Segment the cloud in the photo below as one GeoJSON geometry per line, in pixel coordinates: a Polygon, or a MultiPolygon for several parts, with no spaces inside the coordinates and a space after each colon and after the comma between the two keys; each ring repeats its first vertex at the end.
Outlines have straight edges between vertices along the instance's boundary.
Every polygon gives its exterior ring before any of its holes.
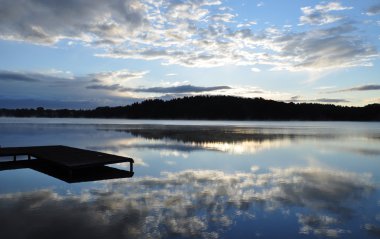
{"type": "Polygon", "coordinates": [[[106,85],[94,84],[95,85],[91,85],[86,87],[87,89],[104,90],[109,90],[114,91],[123,89],[123,87],[119,85],[121,84],[106,85]]]}
{"type": "MultiPolygon", "coordinates": [[[[99,48],[95,56],[130,59],[157,60],[164,65],[179,65],[189,67],[216,67],[230,65],[254,66],[259,64],[272,66],[274,70],[285,70],[294,71],[307,70],[311,71],[360,66],[370,66],[373,58],[378,57],[377,49],[365,40],[351,24],[342,24],[328,29],[308,29],[303,32],[295,32],[288,29],[271,27],[255,31],[249,26],[233,21],[237,15],[224,7],[215,8],[223,3],[217,0],[159,1],[146,0],[142,1],[132,0],[121,1],[117,0],[106,1],[98,0],[63,1],[54,0],[50,1],[0,0],[2,6],[0,17],[0,39],[29,41],[33,43],[54,45],[63,38],[99,48]]],[[[342,18],[331,14],[331,12],[352,9],[337,2],[331,2],[310,7],[304,7],[301,22],[313,24],[324,24],[334,22],[342,18]]],[[[250,25],[257,23],[249,21],[250,25]]],[[[127,75],[130,80],[134,77],[127,75]]],[[[142,76],[137,74],[136,79],[142,76]]],[[[114,84],[119,82],[107,83],[114,84]]]]}
{"type": "Polygon", "coordinates": [[[298,100],[302,97],[301,96],[297,96],[299,95],[291,97],[289,101],[296,101],[294,102],[300,101],[298,100]]]}
{"type": "Polygon", "coordinates": [[[63,103],[67,102],[69,107],[80,108],[80,104],[85,108],[95,105],[100,106],[108,105],[113,106],[124,105],[140,101],[151,98],[168,99],[198,95],[206,93],[210,95],[218,95],[222,94],[227,95],[247,97],[253,97],[259,94],[263,97],[273,98],[278,97],[281,93],[262,90],[256,87],[248,86],[237,87],[225,86],[195,86],[186,81],[176,82],[163,82],[158,86],[151,87],[147,86],[132,87],[130,86],[137,83],[132,81],[143,79],[150,71],[134,71],[127,69],[122,69],[115,71],[90,73],[83,75],[75,75],[57,70],[42,73],[32,72],[4,71],[0,71],[0,87],[3,91],[1,96],[4,100],[2,106],[8,108],[13,106],[20,107],[24,107],[23,102],[28,106],[40,106],[45,107],[62,108],[63,103]],[[19,84],[27,80],[31,84],[19,84]],[[39,92],[38,96],[34,92],[39,92]],[[76,98],[75,103],[72,99],[76,98]]]}
{"type": "Polygon", "coordinates": [[[346,103],[351,102],[345,99],[339,99],[323,98],[318,98],[320,99],[311,100],[314,102],[329,103],[346,103]]]}
{"type": "Polygon", "coordinates": [[[115,81],[123,82],[131,80],[140,79],[144,77],[145,75],[149,73],[149,71],[132,71],[125,69],[121,70],[115,71],[97,73],[88,75],[88,77],[90,77],[98,81],[99,82],[117,82],[115,81]]]}
{"type": "Polygon", "coordinates": [[[20,81],[24,82],[47,83],[55,84],[56,83],[64,84],[64,83],[68,84],[81,82],[112,83],[118,82],[121,83],[126,82],[131,80],[140,79],[150,72],[148,71],[131,71],[126,69],[122,69],[122,70],[106,72],[102,72],[87,74],[83,76],[79,75],[75,76],[64,74],[60,71],[44,72],[45,73],[33,72],[5,71],[0,71],[0,81],[6,81],[10,83],[20,81]]]}
{"type": "Polygon", "coordinates": [[[283,66],[279,65],[273,69],[302,70],[310,70],[333,69],[360,66],[371,66],[370,60],[378,55],[376,48],[366,44],[356,37],[352,35],[355,29],[351,24],[345,24],[334,27],[296,34],[287,34],[276,39],[274,43],[278,46],[282,57],[287,59],[294,60],[291,64],[282,63],[283,66]]]}
{"type": "Polygon", "coordinates": [[[380,85],[374,84],[367,84],[369,85],[364,85],[350,88],[338,90],[336,91],[330,91],[327,93],[334,93],[343,92],[360,91],[365,91],[380,90],[380,85]]]}
{"type": "Polygon", "coordinates": [[[358,203],[372,194],[374,186],[366,175],[318,168],[291,168],[287,169],[274,169],[267,173],[243,172],[226,173],[214,170],[187,170],[174,173],[167,172],[158,177],[143,177],[103,182],[95,188],[88,189],[75,194],[59,194],[50,189],[29,192],[4,194],[0,195],[0,229],[3,236],[15,238],[25,238],[28,234],[41,239],[54,237],[77,238],[89,237],[94,238],[165,238],[169,237],[216,238],[231,228],[243,215],[252,215],[258,207],[265,218],[272,216],[268,211],[285,209],[290,207],[299,208],[304,213],[316,211],[323,215],[313,215],[297,214],[298,220],[305,232],[312,232],[324,236],[335,236],[329,230],[345,221],[350,222],[353,217],[345,217],[349,211],[351,216],[358,212],[358,203]],[[38,220],[38,224],[29,223],[38,220]],[[322,227],[323,231],[318,232],[322,227]]]}
{"type": "Polygon", "coordinates": [[[367,223],[364,225],[364,229],[370,234],[376,237],[380,237],[380,226],[375,224],[367,223]]]}
{"type": "Polygon", "coordinates": [[[370,16],[376,15],[380,14],[380,4],[376,4],[378,5],[374,5],[369,8],[368,9],[366,14],[370,16]]]}
{"type": "Polygon", "coordinates": [[[301,24],[322,25],[323,25],[335,22],[342,19],[342,17],[329,14],[329,12],[334,11],[340,11],[345,10],[352,9],[352,7],[346,7],[342,6],[339,2],[329,2],[324,5],[320,4],[315,6],[314,8],[309,6],[301,8],[301,12],[302,11],[304,15],[300,17],[300,20],[301,24]]]}
{"type": "Polygon", "coordinates": [[[31,99],[15,99],[1,98],[0,96],[0,108],[14,109],[17,108],[33,108],[42,107],[52,109],[61,109],[65,108],[74,109],[90,109],[95,108],[103,104],[99,104],[99,102],[91,101],[79,101],[81,100],[75,101],[76,100],[71,101],[57,100],[31,99]]]}
{"type": "MultiPolygon", "coordinates": [[[[356,28],[351,24],[345,23],[340,25],[323,29],[310,30],[302,32],[292,32],[284,29],[268,28],[261,32],[254,32],[250,29],[240,29],[234,31],[223,24],[211,25],[207,28],[197,28],[197,30],[191,30],[191,35],[187,37],[188,41],[171,41],[163,48],[158,48],[154,46],[143,46],[139,48],[114,48],[105,53],[100,53],[96,56],[117,58],[155,60],[162,60],[163,65],[180,65],[188,67],[214,67],[226,65],[242,65],[253,66],[259,64],[273,66],[272,70],[302,71],[306,70],[310,71],[343,68],[359,66],[371,66],[371,60],[377,57],[378,53],[375,47],[362,40],[356,32],[356,28]]],[[[189,29],[177,29],[182,32],[189,32],[189,29]]]]}
{"type": "Polygon", "coordinates": [[[302,99],[302,97],[300,96],[294,96],[284,102],[300,102],[305,103],[310,102],[327,103],[346,103],[351,102],[345,99],[328,98],[310,99],[302,99]]]}
{"type": "Polygon", "coordinates": [[[209,18],[213,21],[222,22],[232,22],[233,18],[235,18],[235,15],[230,13],[223,13],[219,14],[216,14],[210,17],[212,18],[209,18]]]}
{"type": "Polygon", "coordinates": [[[41,44],[54,44],[63,39],[70,39],[93,43],[98,41],[115,43],[123,41],[125,37],[132,36],[135,32],[135,30],[143,26],[146,20],[144,17],[144,6],[135,0],[123,0],[125,1],[113,0],[108,1],[96,0],[62,1],[58,0],[47,1],[41,0],[30,1],[25,0],[1,0],[0,3],[2,7],[0,11],[0,39],[26,41],[41,44]]]}
{"type": "Polygon", "coordinates": [[[34,82],[40,82],[41,78],[46,78],[46,76],[34,73],[31,74],[29,73],[13,72],[9,71],[0,71],[0,81],[6,81],[10,82],[12,81],[29,82],[33,83],[34,82]]]}
{"type": "Polygon", "coordinates": [[[109,90],[123,92],[133,92],[154,93],[190,93],[205,92],[230,89],[232,88],[228,86],[220,86],[204,87],[188,85],[184,85],[167,87],[160,87],[140,88],[136,88],[122,87],[122,86],[118,84],[110,85],[104,85],[94,84],[96,85],[92,85],[85,87],[88,89],[96,89],[109,90]]]}
{"type": "Polygon", "coordinates": [[[318,215],[307,215],[299,214],[297,215],[298,219],[298,222],[301,224],[300,233],[308,235],[308,234],[312,234],[325,237],[336,238],[340,236],[342,234],[348,234],[351,232],[348,230],[346,230],[338,228],[331,228],[331,226],[338,224],[339,224],[339,221],[335,218],[328,216],[322,215],[324,216],[318,215]]]}
{"type": "Polygon", "coordinates": [[[136,92],[142,92],[161,93],[181,93],[200,92],[204,92],[222,90],[231,89],[231,87],[227,86],[220,86],[204,87],[188,85],[180,85],[182,86],[164,87],[158,87],[144,88],[140,88],[133,90],[136,92]]]}
{"type": "Polygon", "coordinates": [[[131,71],[124,69],[123,70],[111,72],[103,72],[81,75],[62,74],[62,71],[36,72],[0,71],[0,87],[2,91],[0,107],[9,108],[21,108],[25,107],[30,108],[41,107],[58,109],[59,108],[71,108],[75,109],[82,108],[92,108],[105,105],[112,106],[125,105],[141,101],[146,97],[141,97],[126,94],[122,94],[118,96],[110,94],[106,92],[98,92],[87,90],[83,90],[90,84],[99,83],[107,83],[109,89],[115,89],[126,82],[144,77],[147,71],[131,71]]]}
{"type": "Polygon", "coordinates": [[[257,7],[261,7],[264,6],[264,2],[260,2],[256,4],[257,7]]]}

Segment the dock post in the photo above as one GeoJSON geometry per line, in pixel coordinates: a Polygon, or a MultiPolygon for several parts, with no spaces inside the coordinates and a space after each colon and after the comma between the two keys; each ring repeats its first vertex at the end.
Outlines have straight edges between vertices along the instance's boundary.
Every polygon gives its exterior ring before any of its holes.
{"type": "Polygon", "coordinates": [[[29,154],[28,156],[28,160],[31,160],[31,156],[29,154]]]}
{"type": "Polygon", "coordinates": [[[13,156],[13,161],[16,161],[16,155],[13,156]]]}
{"type": "Polygon", "coordinates": [[[130,172],[133,172],[133,164],[134,163],[130,162],[130,172]]]}

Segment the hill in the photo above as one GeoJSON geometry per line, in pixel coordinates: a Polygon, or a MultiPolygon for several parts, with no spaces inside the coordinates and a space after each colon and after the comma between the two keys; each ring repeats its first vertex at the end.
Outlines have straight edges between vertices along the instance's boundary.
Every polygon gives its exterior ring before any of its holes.
{"type": "Polygon", "coordinates": [[[135,103],[131,105],[115,107],[101,107],[91,110],[68,110],[70,109],[56,110],[39,108],[35,109],[0,109],[0,116],[33,117],[77,117],[100,118],[119,118],[142,119],[196,119],[219,120],[341,120],[364,121],[380,121],[380,104],[374,104],[361,107],[354,107],[340,106],[329,104],[303,103],[288,103],[271,100],[266,100],[262,98],[245,98],[229,96],[194,96],[174,99],[166,101],[157,99],[153,100],[147,100],[140,103],[135,103]]]}

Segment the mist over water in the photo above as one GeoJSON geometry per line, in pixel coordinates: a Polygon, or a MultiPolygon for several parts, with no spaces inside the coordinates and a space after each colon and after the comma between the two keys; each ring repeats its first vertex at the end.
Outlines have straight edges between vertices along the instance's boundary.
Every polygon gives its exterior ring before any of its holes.
{"type": "MultiPolygon", "coordinates": [[[[4,118],[0,120],[0,145],[4,147],[60,144],[131,157],[135,160],[134,176],[129,178],[70,184],[29,169],[0,171],[0,238],[230,238],[280,238],[380,238],[380,172],[380,124],[360,122],[254,122],[158,121],[91,120],[81,119],[24,119],[16,121],[4,118]]],[[[121,169],[130,167],[126,164],[111,165],[121,169]]]]}

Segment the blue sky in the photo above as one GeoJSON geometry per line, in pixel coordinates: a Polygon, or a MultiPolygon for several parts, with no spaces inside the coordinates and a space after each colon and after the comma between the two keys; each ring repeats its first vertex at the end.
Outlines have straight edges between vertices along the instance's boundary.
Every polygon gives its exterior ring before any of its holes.
{"type": "Polygon", "coordinates": [[[78,0],[74,1],[44,0],[0,0],[0,107],[12,108],[41,106],[51,108],[88,108],[107,105],[123,105],[150,98],[168,99],[192,95],[232,95],[248,97],[259,97],[283,101],[328,103],[359,106],[380,102],[380,63],[379,59],[380,35],[380,0],[327,1],[297,0],[286,1],[276,0],[261,1],[181,0],[78,0]]]}

